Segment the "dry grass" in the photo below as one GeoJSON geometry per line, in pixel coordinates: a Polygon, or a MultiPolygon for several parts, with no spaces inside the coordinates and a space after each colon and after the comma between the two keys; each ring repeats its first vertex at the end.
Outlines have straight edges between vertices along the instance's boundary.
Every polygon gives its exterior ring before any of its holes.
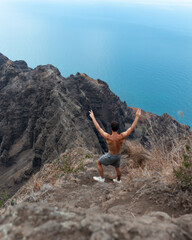
{"type": "Polygon", "coordinates": [[[124,154],[128,157],[129,161],[128,162],[128,166],[132,168],[139,168],[139,167],[143,168],[145,165],[147,161],[149,161],[151,153],[145,149],[142,145],[134,142],[126,141],[124,144],[122,151],[122,154],[124,154]]]}
{"type": "Polygon", "coordinates": [[[58,180],[63,176],[72,173],[76,173],[79,171],[83,170],[84,165],[88,164],[93,158],[93,154],[89,151],[85,149],[81,148],[76,148],[67,151],[59,156],[59,157],[52,162],[50,163],[46,163],[41,170],[31,177],[29,181],[22,187],[20,188],[14,196],[7,201],[8,205],[14,198],[17,198],[17,203],[21,202],[28,195],[32,195],[37,192],[40,191],[43,185],[46,184],[53,187],[57,181],[58,180]]]}
{"type": "Polygon", "coordinates": [[[46,163],[43,167],[39,172],[32,176],[28,183],[26,184],[25,188],[26,190],[26,186],[30,186],[30,190],[32,186],[33,188],[33,192],[35,192],[39,191],[42,186],[46,183],[53,185],[56,183],[57,179],[65,174],[68,174],[82,170],[84,162],[86,163],[87,159],[91,158],[92,154],[87,150],[80,148],[75,148],[77,149],[72,149],[62,154],[56,159],[52,162],[50,163],[46,163]]]}
{"type": "Polygon", "coordinates": [[[169,147],[163,145],[162,141],[157,145],[155,144],[150,151],[143,148],[142,145],[132,142],[126,142],[126,143],[123,149],[123,154],[126,155],[127,160],[124,169],[124,173],[128,173],[128,181],[134,178],[149,177],[153,177],[153,176],[157,177],[162,181],[167,184],[176,182],[176,178],[174,173],[174,169],[178,168],[181,164],[183,160],[183,155],[186,154],[186,144],[192,146],[192,139],[186,139],[180,140],[175,140],[170,143],[169,147]]]}

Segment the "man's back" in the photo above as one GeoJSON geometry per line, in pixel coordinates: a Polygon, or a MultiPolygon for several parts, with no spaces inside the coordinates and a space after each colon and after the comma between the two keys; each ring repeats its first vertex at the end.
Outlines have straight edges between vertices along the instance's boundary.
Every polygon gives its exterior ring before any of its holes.
{"type": "Polygon", "coordinates": [[[105,139],[107,143],[108,147],[109,153],[113,155],[117,155],[120,154],[120,151],[124,141],[124,139],[131,134],[131,133],[135,128],[139,118],[140,114],[141,116],[141,111],[139,108],[136,113],[136,116],[134,121],[130,128],[129,128],[124,132],[123,132],[120,134],[117,133],[119,126],[120,125],[116,122],[113,122],[111,123],[112,135],[111,135],[107,133],[101,128],[96,120],[92,110],[89,112],[90,116],[92,119],[95,126],[99,132],[105,139]]]}
{"type": "Polygon", "coordinates": [[[112,135],[109,135],[109,133],[106,139],[106,140],[108,147],[109,153],[113,155],[117,155],[120,154],[120,151],[124,141],[124,139],[121,134],[116,133],[118,132],[113,132],[112,135]]]}

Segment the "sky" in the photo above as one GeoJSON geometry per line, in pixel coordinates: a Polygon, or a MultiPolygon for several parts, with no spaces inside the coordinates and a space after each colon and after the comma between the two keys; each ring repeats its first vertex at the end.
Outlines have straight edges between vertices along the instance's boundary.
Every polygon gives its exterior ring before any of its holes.
{"type": "Polygon", "coordinates": [[[68,2],[73,3],[71,2],[78,3],[84,3],[88,4],[100,2],[106,2],[110,3],[115,2],[129,4],[146,4],[155,5],[174,6],[191,6],[192,8],[192,0],[69,0],[71,1],[67,0],[1,0],[1,5],[2,3],[17,2],[42,2],[49,3],[47,2],[54,3],[66,3],[68,2]]]}

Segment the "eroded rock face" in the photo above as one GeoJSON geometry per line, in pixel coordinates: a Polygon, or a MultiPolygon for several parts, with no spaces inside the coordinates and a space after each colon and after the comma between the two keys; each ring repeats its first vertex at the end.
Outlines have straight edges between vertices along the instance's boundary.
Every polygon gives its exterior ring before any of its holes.
{"type": "MultiPolygon", "coordinates": [[[[85,147],[94,152],[101,153],[107,150],[106,144],[95,128],[89,116],[88,111],[92,109],[101,127],[108,132],[110,132],[110,122],[116,120],[120,122],[120,132],[129,127],[133,121],[135,116],[135,109],[127,107],[126,103],[122,103],[118,97],[111,92],[107,84],[99,79],[94,80],[86,75],[78,73],[67,78],[62,77],[58,69],[51,65],[39,66],[34,69],[28,68],[27,64],[23,61],[11,61],[0,53],[0,161],[0,187],[6,186],[11,189],[16,184],[15,192],[25,179],[26,180],[35,169],[39,169],[45,161],[50,161],[66,150],[76,146],[85,147]]],[[[182,137],[185,133],[190,134],[189,127],[185,127],[178,123],[168,115],[159,116],[143,112],[137,127],[130,137],[130,139],[135,139],[140,142],[145,146],[150,147],[155,135],[168,138],[182,137]]]]}

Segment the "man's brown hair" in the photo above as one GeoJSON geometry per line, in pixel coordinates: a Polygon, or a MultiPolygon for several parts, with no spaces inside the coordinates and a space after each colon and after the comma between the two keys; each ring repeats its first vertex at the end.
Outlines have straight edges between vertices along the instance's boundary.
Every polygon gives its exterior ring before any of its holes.
{"type": "Polygon", "coordinates": [[[111,122],[111,127],[112,131],[117,132],[119,128],[119,123],[115,121],[111,122]]]}

